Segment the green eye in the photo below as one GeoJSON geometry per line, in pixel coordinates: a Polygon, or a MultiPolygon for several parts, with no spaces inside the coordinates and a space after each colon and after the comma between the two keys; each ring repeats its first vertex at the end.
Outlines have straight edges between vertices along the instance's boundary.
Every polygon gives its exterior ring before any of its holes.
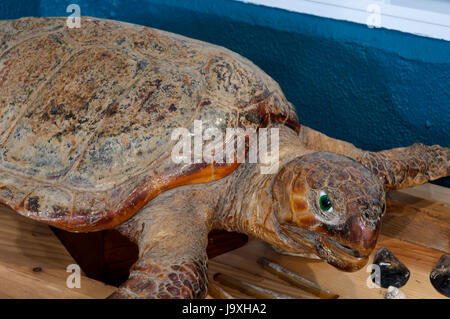
{"type": "Polygon", "coordinates": [[[321,191],[320,194],[319,204],[322,211],[327,212],[331,212],[333,211],[333,207],[331,202],[329,199],[328,195],[325,192],[321,191]]]}

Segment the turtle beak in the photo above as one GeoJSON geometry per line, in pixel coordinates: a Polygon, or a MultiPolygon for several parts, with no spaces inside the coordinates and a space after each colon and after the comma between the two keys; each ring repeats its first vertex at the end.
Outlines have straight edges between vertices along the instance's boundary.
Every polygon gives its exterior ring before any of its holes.
{"type": "Polygon", "coordinates": [[[352,216],[343,231],[335,231],[332,229],[321,229],[326,235],[318,235],[314,247],[318,255],[332,265],[339,269],[350,272],[360,270],[367,262],[370,254],[374,248],[377,242],[380,225],[376,227],[367,226],[361,218],[357,216],[352,216]]]}
{"type": "Polygon", "coordinates": [[[319,235],[315,245],[315,249],[319,257],[327,261],[328,263],[341,270],[351,272],[356,271],[362,268],[366,264],[368,260],[368,256],[363,256],[357,251],[346,246],[341,245],[335,241],[319,235]]]}
{"type": "Polygon", "coordinates": [[[378,236],[378,230],[380,227],[373,228],[367,227],[361,219],[354,215],[347,223],[343,229],[337,230],[323,224],[314,226],[314,229],[308,229],[292,225],[284,225],[281,227],[286,234],[301,245],[310,249],[322,259],[340,270],[351,272],[359,270],[367,264],[369,256],[376,244],[378,236]]]}

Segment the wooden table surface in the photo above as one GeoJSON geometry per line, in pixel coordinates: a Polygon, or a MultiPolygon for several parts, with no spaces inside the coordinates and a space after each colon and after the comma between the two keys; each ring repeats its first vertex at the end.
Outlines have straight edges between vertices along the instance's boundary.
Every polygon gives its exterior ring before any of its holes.
{"type": "MultiPolygon", "coordinates": [[[[23,217],[4,208],[0,208],[0,298],[104,298],[116,289],[82,275],[80,288],[68,288],[65,283],[70,273],[66,272],[67,266],[75,263],[73,259],[46,225],[23,217]]],[[[408,298],[446,298],[435,291],[429,280],[430,271],[441,255],[450,251],[450,193],[448,189],[429,184],[417,188],[390,193],[387,214],[383,222],[382,232],[376,249],[370,259],[370,263],[376,250],[382,247],[387,247],[408,267],[411,273],[409,281],[401,289],[408,298]]],[[[209,261],[210,281],[214,274],[220,272],[299,298],[311,298],[312,296],[296,288],[291,287],[261,268],[256,262],[257,257],[265,256],[340,295],[340,298],[384,298],[385,288],[368,288],[366,283],[369,275],[365,268],[353,273],[341,272],[324,262],[279,254],[266,244],[253,238],[247,245],[239,249],[214,258],[209,261]]],[[[249,298],[235,290],[223,287],[235,297],[249,298]]]]}

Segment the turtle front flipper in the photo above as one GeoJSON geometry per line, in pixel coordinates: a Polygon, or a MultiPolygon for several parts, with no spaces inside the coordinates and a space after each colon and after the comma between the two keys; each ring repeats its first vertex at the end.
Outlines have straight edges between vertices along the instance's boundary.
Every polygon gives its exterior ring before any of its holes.
{"type": "Polygon", "coordinates": [[[398,148],[376,152],[362,152],[362,155],[357,159],[382,179],[387,189],[398,189],[411,187],[427,183],[429,181],[435,180],[450,175],[450,148],[437,145],[429,146],[417,143],[407,147],[398,148]]]}
{"type": "Polygon", "coordinates": [[[398,189],[411,187],[423,184],[450,175],[450,148],[437,145],[429,146],[417,143],[407,147],[396,148],[377,152],[364,151],[347,142],[332,138],[305,126],[302,126],[299,136],[301,141],[307,148],[311,149],[331,152],[347,156],[358,161],[368,168],[382,180],[387,189],[398,189]]]}
{"type": "Polygon", "coordinates": [[[172,196],[161,196],[152,201],[130,220],[118,227],[119,231],[138,244],[139,250],[139,260],[131,267],[129,279],[120,286],[118,290],[109,297],[113,299],[125,299],[146,298],[150,299],[179,298],[201,298],[207,295],[207,256],[206,251],[208,230],[203,212],[201,207],[193,205],[181,195],[176,193],[172,196]]]}

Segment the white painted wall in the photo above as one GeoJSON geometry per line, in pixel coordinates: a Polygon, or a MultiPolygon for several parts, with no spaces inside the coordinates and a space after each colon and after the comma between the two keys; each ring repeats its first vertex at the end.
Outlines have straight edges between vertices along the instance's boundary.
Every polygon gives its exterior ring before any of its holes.
{"type": "Polygon", "coordinates": [[[444,40],[450,41],[450,0],[236,0],[238,1],[274,7],[296,12],[304,13],[333,19],[350,21],[367,25],[371,27],[381,27],[444,40]]]}

